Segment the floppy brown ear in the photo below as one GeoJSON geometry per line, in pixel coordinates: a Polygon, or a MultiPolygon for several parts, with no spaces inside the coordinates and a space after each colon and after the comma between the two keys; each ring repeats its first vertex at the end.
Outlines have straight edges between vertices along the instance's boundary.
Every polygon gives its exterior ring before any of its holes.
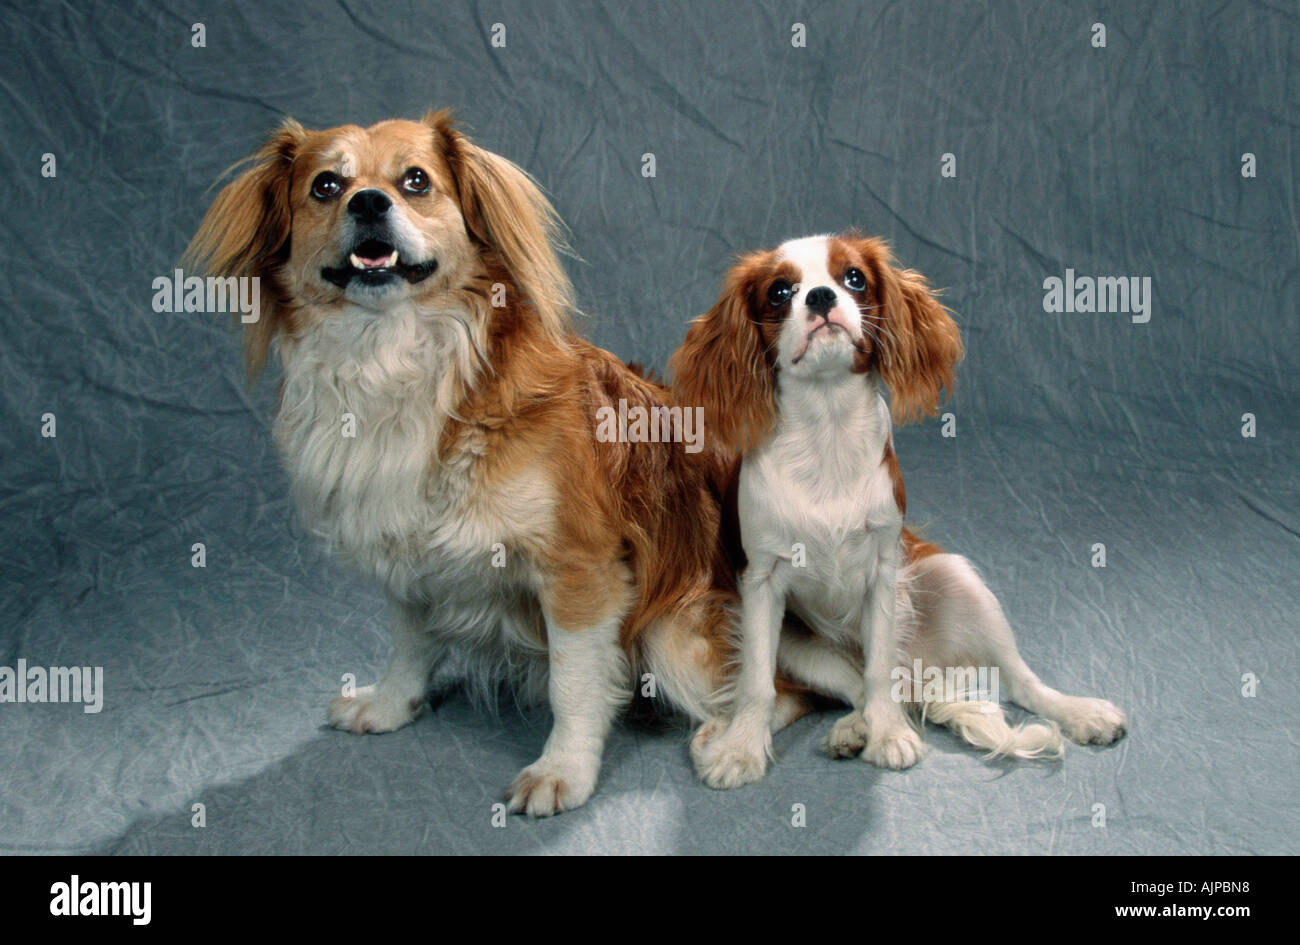
{"type": "Polygon", "coordinates": [[[703,407],[705,436],[717,446],[742,453],[764,442],[775,419],[775,392],[774,369],[767,356],[760,329],[752,315],[752,287],[744,262],[729,273],[722,293],[710,311],[691,321],[685,340],[669,360],[669,371],[676,396],[683,407],[703,407]]]}
{"type": "Polygon", "coordinates": [[[558,258],[558,252],[569,252],[562,221],[535,181],[513,162],[477,146],[455,128],[449,111],[430,112],[424,119],[438,137],[456,185],[461,211],[471,236],[494,250],[532,305],[546,330],[559,335],[568,329],[574,302],[573,289],[558,258]]]}
{"type": "Polygon", "coordinates": [[[301,125],[288,118],[255,153],[234,167],[248,164],[247,168],[221,191],[211,206],[182,258],[182,265],[219,277],[260,278],[259,294],[260,304],[257,319],[244,325],[244,350],[249,383],[260,377],[273,336],[278,329],[273,270],[288,258],[291,223],[290,193],[292,164],[305,133],[301,125]]]}
{"type": "Polygon", "coordinates": [[[949,311],[937,301],[935,292],[920,272],[899,268],[886,245],[879,240],[869,240],[870,247],[863,255],[870,261],[881,308],[875,313],[880,321],[879,372],[891,395],[891,413],[896,424],[937,414],[945,389],[950,393],[955,382],[955,368],[964,352],[959,330],[949,311]]]}

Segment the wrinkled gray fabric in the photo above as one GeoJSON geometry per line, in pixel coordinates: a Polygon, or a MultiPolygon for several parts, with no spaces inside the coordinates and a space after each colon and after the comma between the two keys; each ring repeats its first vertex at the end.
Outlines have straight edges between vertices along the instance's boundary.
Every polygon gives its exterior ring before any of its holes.
{"type": "Polygon", "coordinates": [[[7,4],[0,10],[3,201],[1,400],[0,664],[102,665],[107,697],[99,715],[72,705],[0,705],[0,850],[264,853],[1297,853],[1297,359],[1300,22],[1291,4],[915,4],[262,3],[7,4]],[[295,522],[268,431],[276,378],[245,391],[235,335],[222,317],[154,313],[151,280],[170,271],[214,193],[206,188],[287,113],[313,127],[421,114],[427,106],[453,106],[480,143],[519,162],[548,187],[584,261],[571,264],[590,338],[623,356],[662,367],[691,317],[711,304],[731,255],[799,235],[856,226],[893,240],[900,258],[946,288],[969,348],[952,405],[956,437],[931,420],[896,437],[914,520],[944,546],[970,556],[1002,599],[1028,661],[1051,685],[1113,699],[1131,715],[1131,736],[1109,750],[1071,748],[1062,764],[992,765],[933,727],[924,762],[903,774],[822,758],[816,747],[834,715],[805,718],[775,738],[778,761],[766,782],[727,794],[707,790],[690,771],[684,724],[623,723],[609,742],[599,791],[585,808],[547,822],[491,823],[492,805],[546,738],[547,711],[478,713],[458,695],[398,734],[360,738],[323,729],[324,706],[345,672],[372,682],[388,657],[386,618],[378,589],[330,560],[295,522]],[[1077,274],[1151,277],[1151,316],[1044,312],[1044,279],[1077,274]],[[207,569],[190,567],[193,543],[207,545],[207,569]],[[57,437],[41,437],[42,414],[56,414],[57,437]],[[791,46],[793,23],[806,24],[807,48],[791,46]],[[206,805],[207,827],[190,826],[193,804],[206,805]],[[194,21],[205,24],[206,48],[191,46],[194,21]],[[496,22],[506,25],[506,48],[489,45],[496,22]],[[41,176],[44,153],[56,155],[57,177],[41,176]],[[1106,545],[1107,567],[1092,567],[1094,543],[1106,545]],[[1096,20],[1106,24],[1106,47],[1092,46],[1096,20]],[[943,154],[955,156],[956,178],[941,176],[943,154]],[[642,177],[644,153],[655,154],[656,177],[642,177]]]}

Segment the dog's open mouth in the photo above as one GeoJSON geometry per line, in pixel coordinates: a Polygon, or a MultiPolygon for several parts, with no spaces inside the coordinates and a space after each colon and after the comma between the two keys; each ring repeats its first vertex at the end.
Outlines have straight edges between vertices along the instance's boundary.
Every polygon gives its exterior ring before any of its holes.
{"type": "Polygon", "coordinates": [[[386,241],[375,239],[366,239],[356,244],[339,266],[321,268],[322,278],[341,288],[345,288],[355,279],[367,285],[380,285],[394,279],[401,278],[412,284],[418,283],[434,273],[438,264],[436,258],[420,263],[411,263],[401,260],[397,249],[386,241]]]}

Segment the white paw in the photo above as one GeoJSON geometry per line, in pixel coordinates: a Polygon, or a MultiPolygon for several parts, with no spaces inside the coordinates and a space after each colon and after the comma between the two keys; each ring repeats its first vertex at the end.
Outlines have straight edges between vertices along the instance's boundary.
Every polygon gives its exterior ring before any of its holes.
{"type": "Polygon", "coordinates": [[[713,738],[725,730],[728,724],[726,719],[714,719],[700,725],[692,737],[690,744],[690,753],[693,759],[696,759],[713,738]]]}
{"type": "Polygon", "coordinates": [[[1127,731],[1127,720],[1122,711],[1107,700],[1094,698],[1074,697],[1067,708],[1059,715],[1057,719],[1066,735],[1076,743],[1088,745],[1107,745],[1123,737],[1127,731]]]}
{"type": "Polygon", "coordinates": [[[924,750],[924,746],[920,736],[900,714],[896,718],[892,714],[885,717],[877,717],[868,722],[869,737],[861,758],[877,766],[898,770],[910,767],[920,760],[924,750]]]}
{"type": "Polygon", "coordinates": [[[331,726],[358,734],[391,732],[407,724],[418,715],[424,704],[423,696],[412,698],[385,693],[375,686],[359,687],[353,697],[341,696],[331,700],[328,709],[328,721],[331,726]]]}
{"type": "Polygon", "coordinates": [[[730,725],[716,720],[702,725],[692,740],[691,752],[697,773],[711,788],[722,790],[730,789],[762,779],[766,772],[767,759],[770,748],[770,732],[765,724],[760,726],[730,725]]]}
{"type": "Polygon", "coordinates": [[[579,807],[589,799],[594,790],[598,774],[599,762],[564,763],[543,757],[516,776],[507,793],[509,811],[515,814],[524,813],[531,817],[546,817],[579,807]]]}
{"type": "Polygon", "coordinates": [[[859,756],[868,743],[869,732],[866,722],[861,713],[856,710],[848,715],[836,721],[823,743],[823,750],[833,758],[847,758],[859,756]]]}

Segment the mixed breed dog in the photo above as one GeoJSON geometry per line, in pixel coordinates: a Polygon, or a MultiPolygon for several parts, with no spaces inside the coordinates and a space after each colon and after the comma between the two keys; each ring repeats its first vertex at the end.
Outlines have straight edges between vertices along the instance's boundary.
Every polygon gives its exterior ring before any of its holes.
{"type": "Polygon", "coordinates": [[[1066,695],[1044,684],[1023,661],[998,601],[967,561],[910,532],[891,424],[935,413],[963,351],[957,326],[919,273],[899,268],[883,241],[854,233],[803,238],[740,259],[713,307],[692,323],[663,384],[577,336],[572,328],[573,292],[557,256],[565,247],[555,210],[525,171],[470,141],[443,111],[422,119],[311,131],[287,120],[215,199],[187,254],[214,275],[260,279],[262,305],[243,338],[250,379],[260,374],[274,342],[284,374],[274,431],[302,516],[340,554],[381,581],[394,610],[392,662],[381,681],[329,704],[330,723],[356,733],[391,732],[425,708],[434,671],[455,666],[471,693],[490,700],[502,681],[522,696],[548,700],[554,723],[540,756],[508,788],[509,809],[539,817],[578,807],[593,794],[608,730],[645,672],[653,675],[658,694],[700,724],[689,746],[698,773],[711,787],[732,788],[764,777],[773,733],[828,697],[853,707],[829,732],[827,753],[901,770],[921,758],[923,720],[936,721],[992,754],[1024,758],[1059,756],[1065,737],[1101,746],[1124,736],[1126,718],[1110,701],[1066,695]],[[642,408],[703,407],[705,448],[691,453],[672,443],[608,443],[596,437],[596,414],[621,402],[642,408]],[[922,667],[994,666],[1010,698],[1038,717],[1013,727],[996,702],[975,698],[899,699],[893,681],[922,667]]]}

